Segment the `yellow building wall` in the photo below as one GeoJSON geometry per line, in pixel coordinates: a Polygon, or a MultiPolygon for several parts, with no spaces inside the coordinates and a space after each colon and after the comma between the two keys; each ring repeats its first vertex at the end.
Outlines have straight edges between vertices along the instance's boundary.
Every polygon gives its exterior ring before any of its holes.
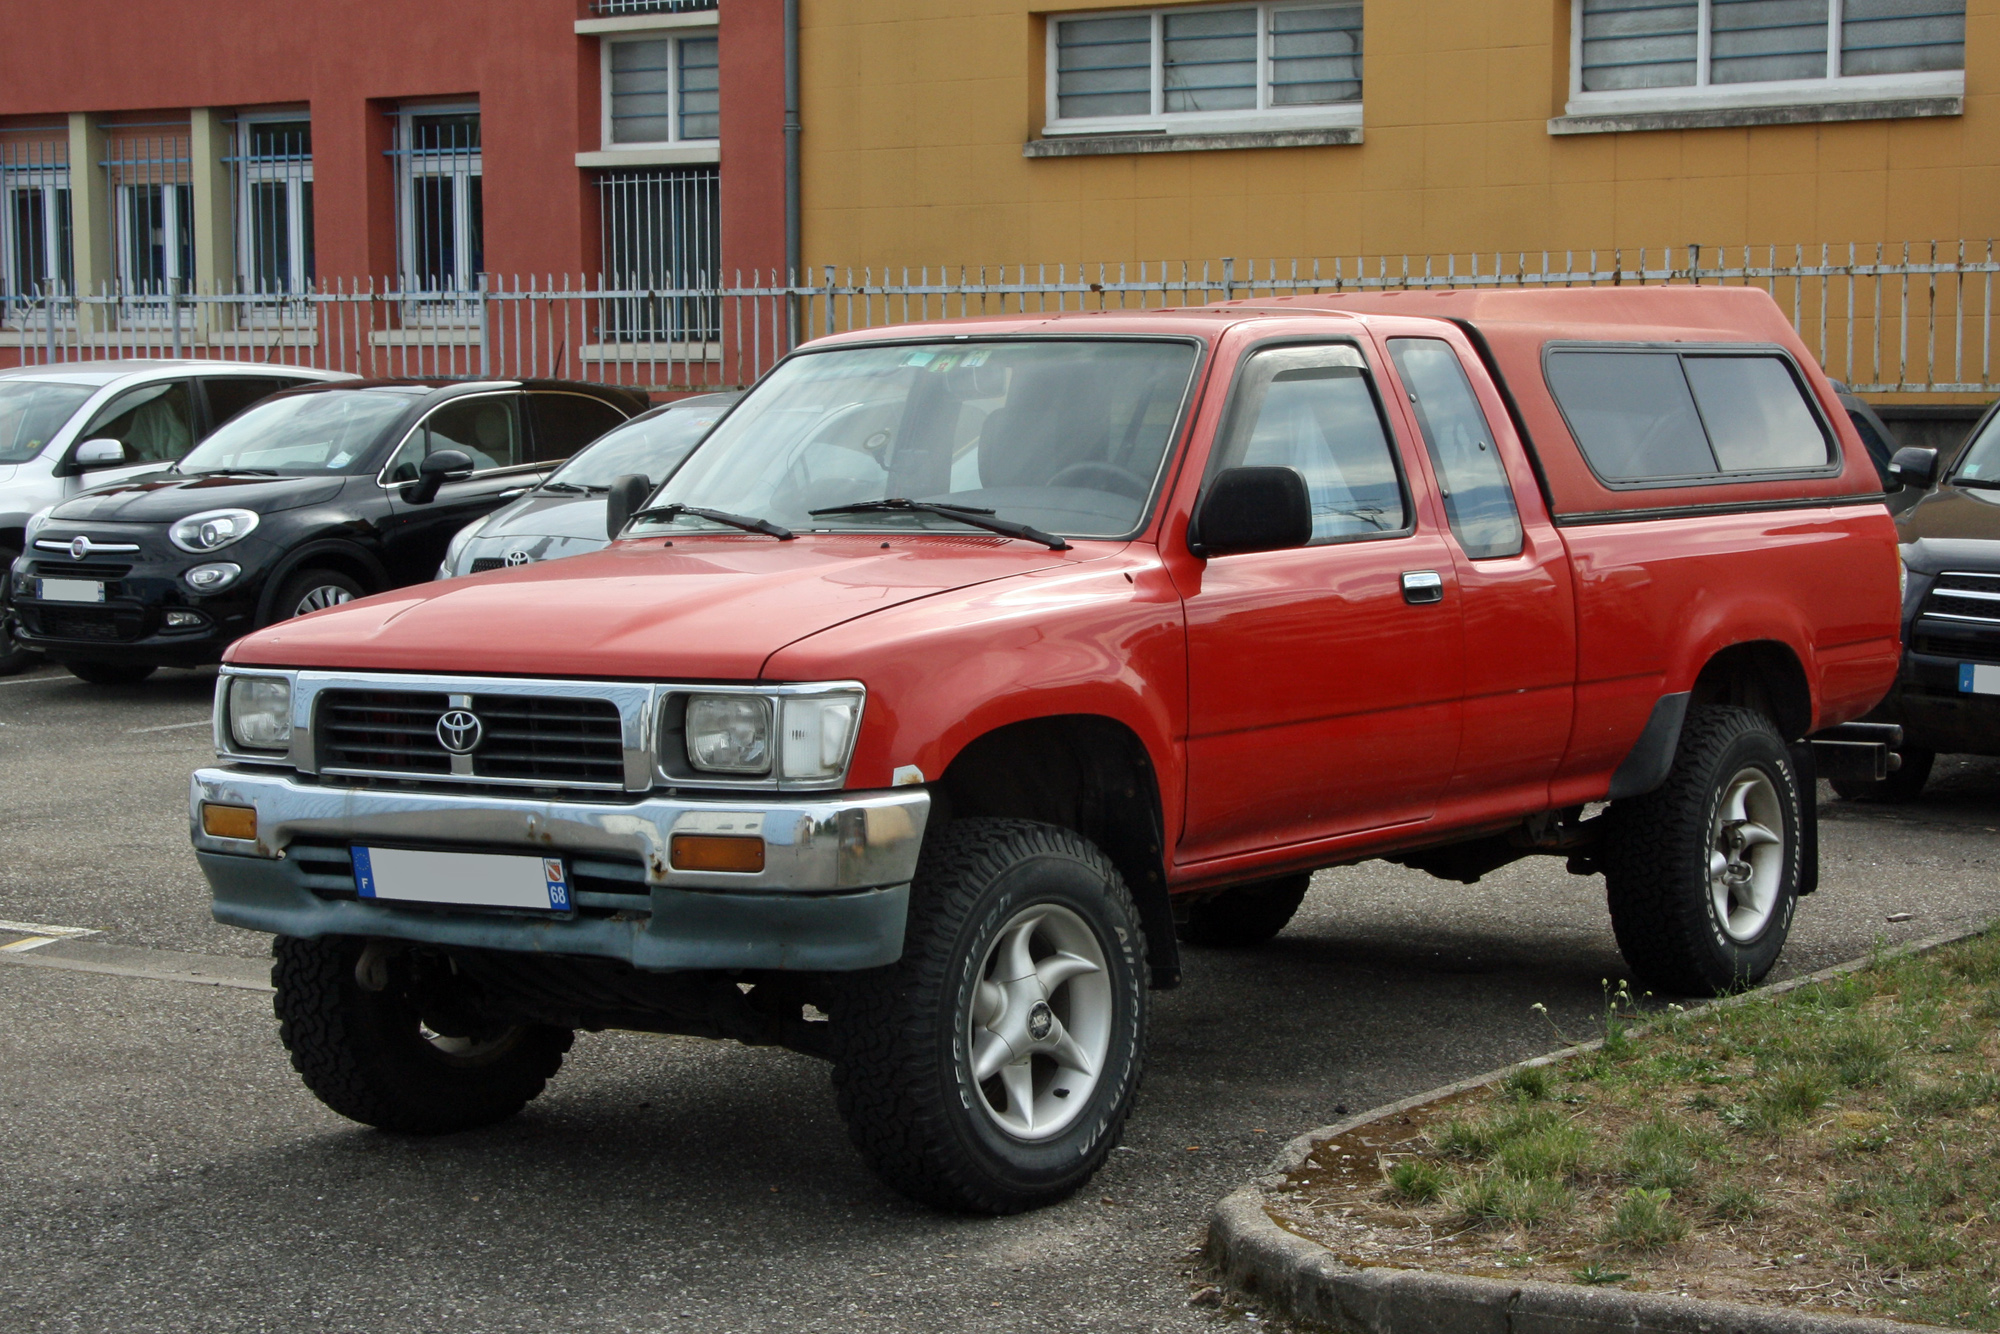
{"type": "Polygon", "coordinates": [[[874,267],[1252,259],[1707,246],[1831,245],[1984,240],[1994,233],[2000,192],[2000,0],[1970,0],[1967,21],[1967,91],[1963,116],[1824,124],[1551,136],[1546,121],[1562,112],[1569,81],[1569,0],[1371,0],[1365,13],[1364,142],[1356,145],[1024,159],[1021,145],[1039,134],[1043,116],[1044,13],[1131,5],[1080,0],[1038,11],[1030,0],[801,0],[803,247],[807,263],[874,267]]]}

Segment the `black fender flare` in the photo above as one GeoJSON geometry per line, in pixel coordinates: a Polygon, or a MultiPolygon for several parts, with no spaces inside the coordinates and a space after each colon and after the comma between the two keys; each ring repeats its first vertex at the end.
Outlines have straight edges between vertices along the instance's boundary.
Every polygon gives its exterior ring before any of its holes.
{"type": "Polygon", "coordinates": [[[315,563],[315,558],[330,555],[339,557],[342,562],[358,565],[367,572],[372,591],[382,591],[394,585],[379,558],[365,547],[349,540],[327,538],[305,543],[285,556],[267,575],[258,600],[256,622],[259,627],[270,624],[278,591],[290,577],[300,569],[315,563]]]}

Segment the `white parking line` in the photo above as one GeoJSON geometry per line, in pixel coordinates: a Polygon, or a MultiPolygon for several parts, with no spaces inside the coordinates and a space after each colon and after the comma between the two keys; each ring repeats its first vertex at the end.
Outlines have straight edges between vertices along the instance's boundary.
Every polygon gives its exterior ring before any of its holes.
{"type": "Polygon", "coordinates": [[[52,674],[38,677],[26,677],[14,680],[0,681],[0,686],[28,684],[56,681],[66,679],[63,675],[52,674]]]}
{"type": "Polygon", "coordinates": [[[153,733],[197,727],[210,726],[212,720],[208,718],[203,718],[192,721],[172,724],[126,729],[128,734],[153,733]]]}
{"type": "Polygon", "coordinates": [[[55,943],[58,938],[49,936],[31,936],[0,947],[0,952],[18,953],[33,950],[49,944],[55,943]]]}
{"type": "Polygon", "coordinates": [[[94,929],[4,920],[0,920],[0,932],[61,938],[77,938],[100,934],[94,929]]]}

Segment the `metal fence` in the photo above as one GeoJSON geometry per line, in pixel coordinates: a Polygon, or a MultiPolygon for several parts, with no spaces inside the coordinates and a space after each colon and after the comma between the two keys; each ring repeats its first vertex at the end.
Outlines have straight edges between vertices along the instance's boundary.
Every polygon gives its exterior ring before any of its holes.
{"type": "Polygon", "coordinates": [[[387,376],[559,377],[670,391],[748,384],[803,337],[962,315],[1163,308],[1278,295],[1457,288],[1647,286],[1667,283],[1759,286],[1770,292],[1830,374],[1863,393],[2000,394],[1993,363],[1995,246],[1984,240],[1901,247],[1725,250],[1692,246],[1639,251],[1076,266],[1050,265],[989,269],[872,271],[823,267],[786,284],[775,274],[736,275],[728,285],[644,286],[564,278],[484,275],[464,292],[390,281],[322,282],[288,298],[285,320],[269,320],[270,295],[253,291],[170,290],[147,298],[140,318],[130,292],[108,290],[81,297],[46,287],[16,296],[0,329],[0,364],[154,355],[246,358],[387,376]]]}

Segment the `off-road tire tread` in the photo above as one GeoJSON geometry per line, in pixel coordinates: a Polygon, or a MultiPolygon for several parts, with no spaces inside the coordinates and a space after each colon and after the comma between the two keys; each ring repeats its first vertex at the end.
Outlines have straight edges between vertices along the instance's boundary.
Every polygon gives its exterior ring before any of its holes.
{"type": "MultiPolygon", "coordinates": [[[[1724,751],[1742,735],[1762,732],[1782,752],[1786,745],[1774,726],[1761,712],[1739,706],[1709,705],[1689,710],[1669,776],[1656,791],[1613,803],[1599,858],[1607,883],[1607,898],[1617,943],[1638,984],[1664,994],[1719,995],[1757,983],[1762,977],[1718,977],[1700,965],[1707,949],[1707,909],[1702,897],[1688,895],[1685,867],[1675,865],[1691,849],[1706,849],[1710,778],[1724,751]]],[[[1793,800],[1804,800],[1792,775],[1793,800]]],[[[1799,855],[1795,831],[1792,854],[1799,855]]],[[[1775,912],[1790,911],[1782,901],[1775,912]]]]}
{"type": "Polygon", "coordinates": [[[491,1125],[510,1117],[538,1095],[558,1070],[575,1037],[571,1030],[535,1026],[511,1055],[502,1088],[489,1089],[477,1101],[423,1089],[396,1080],[373,1056],[345,999],[359,989],[353,978],[353,953],[334,940],[279,937],[273,943],[273,1004],[291,1063],[315,1096],[341,1116],[387,1131],[410,1134],[441,1134],[491,1125]]]}
{"type": "Polygon", "coordinates": [[[1310,885],[1311,873],[1307,872],[1230,888],[1190,906],[1186,919],[1176,924],[1176,934],[1182,942],[1201,948],[1246,948],[1262,945],[1282,931],[1296,913],[1310,885]]]}
{"type": "MultiPolygon", "coordinates": [[[[1061,827],[1020,819],[970,818],[954,821],[927,839],[915,876],[903,958],[886,968],[848,975],[841,994],[833,1080],[838,1108],[858,1152],[893,1188],[921,1202],[946,1210],[991,1214],[1011,1214],[1052,1202],[1064,1192],[996,1192],[968,1161],[955,1153],[948,1107],[926,1069],[934,1010],[914,998],[934,997],[951,986],[951,946],[966,927],[978,897],[965,886],[982,886],[1027,855],[1055,855],[1082,861],[1103,878],[1130,921],[1141,961],[1146,957],[1136,907],[1112,862],[1088,840],[1061,827]]],[[[1083,1181],[1117,1144],[1143,1075],[1143,1046],[1136,1058],[1124,1107],[1095,1149],[1083,1181]]],[[[1138,993],[1142,1026],[1147,993],[1142,983],[1138,993]]]]}

